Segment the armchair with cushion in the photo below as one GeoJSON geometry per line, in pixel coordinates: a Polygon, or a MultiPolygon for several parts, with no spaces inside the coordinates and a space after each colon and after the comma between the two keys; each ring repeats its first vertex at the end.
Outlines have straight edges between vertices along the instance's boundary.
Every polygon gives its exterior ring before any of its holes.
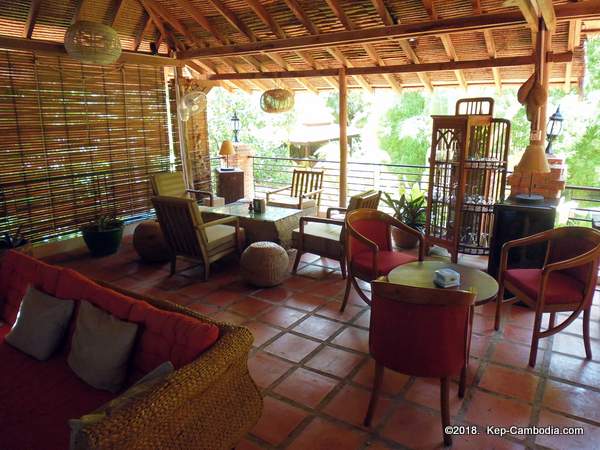
{"type": "Polygon", "coordinates": [[[292,184],[288,186],[271,191],[266,194],[267,205],[274,206],[298,209],[314,209],[316,214],[319,210],[322,188],[324,171],[315,169],[294,169],[292,179],[292,184]]]}
{"type": "Polygon", "coordinates": [[[498,279],[500,287],[497,299],[495,330],[499,329],[503,304],[519,300],[535,310],[535,315],[529,361],[531,367],[535,366],[539,339],[550,336],[564,329],[570,324],[583,312],[583,335],[586,357],[591,360],[590,332],[589,328],[593,295],[597,280],[600,257],[600,232],[590,228],[576,227],[565,227],[550,230],[527,237],[507,242],[502,248],[498,279]],[[512,248],[547,242],[546,258],[543,267],[538,269],[507,269],[508,253],[512,248]],[[556,312],[572,312],[560,325],[555,325],[556,312]],[[542,314],[550,313],[548,329],[541,331],[542,314]],[[516,296],[504,301],[504,289],[507,289],[516,296]]]}
{"type": "Polygon", "coordinates": [[[209,199],[207,206],[218,206],[223,203],[223,199],[214,195],[212,192],[200,190],[187,189],[182,172],[178,171],[174,172],[165,172],[152,175],[150,179],[154,196],[159,196],[185,198],[191,198],[197,201],[201,201],[204,197],[209,199]]]}
{"type": "Polygon", "coordinates": [[[296,273],[302,255],[307,252],[339,261],[343,278],[346,278],[346,269],[343,239],[343,216],[332,217],[334,211],[346,213],[361,208],[370,208],[377,209],[381,192],[371,190],[351,197],[348,208],[327,208],[327,218],[309,216],[301,217],[299,228],[293,231],[292,236],[297,253],[292,272],[296,273]]]}
{"type": "Polygon", "coordinates": [[[239,253],[244,241],[244,230],[239,225],[238,218],[232,216],[208,222],[203,221],[197,204],[190,199],[158,196],[151,199],[153,203],[162,232],[171,251],[171,276],[175,273],[177,256],[181,256],[202,261],[204,268],[205,280],[209,279],[210,269],[210,264],[232,253],[239,253]]]}
{"type": "Polygon", "coordinates": [[[358,279],[369,283],[381,276],[385,276],[396,267],[411,262],[424,260],[425,246],[423,234],[383,212],[371,209],[360,209],[347,213],[345,221],[345,249],[348,274],[345,293],[341,308],[344,312],[352,285],[359,295],[367,304],[372,303],[359,286],[358,279]],[[418,257],[411,253],[393,250],[391,240],[391,227],[395,227],[402,232],[416,236],[419,243],[418,257]]]}
{"type": "Polygon", "coordinates": [[[440,379],[441,416],[444,444],[451,445],[451,435],[445,432],[445,428],[450,425],[449,398],[449,385],[451,376],[460,374],[458,395],[462,398],[465,392],[467,366],[469,358],[469,344],[471,337],[471,315],[475,294],[467,291],[453,290],[443,291],[441,295],[439,289],[410,287],[388,283],[381,279],[372,283],[372,298],[369,337],[369,350],[375,361],[375,378],[370,402],[364,422],[364,426],[369,426],[375,409],[383,377],[384,367],[410,376],[433,377],[440,379]]]}

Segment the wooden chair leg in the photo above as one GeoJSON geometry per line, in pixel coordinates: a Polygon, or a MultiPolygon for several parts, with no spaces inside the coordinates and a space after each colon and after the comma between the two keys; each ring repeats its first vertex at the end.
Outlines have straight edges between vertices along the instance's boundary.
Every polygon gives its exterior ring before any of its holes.
{"type": "Polygon", "coordinates": [[[345,261],[345,258],[343,258],[339,261],[340,263],[340,268],[343,279],[346,279],[347,277],[347,273],[345,261]]]}
{"type": "Polygon", "coordinates": [[[295,260],[293,265],[292,274],[296,275],[300,260],[303,253],[299,248],[297,251],[297,252],[295,260]]]}
{"type": "Polygon", "coordinates": [[[466,388],[466,381],[468,369],[468,365],[466,363],[461,370],[459,381],[458,397],[460,398],[464,398],[464,396],[466,388]]]}
{"type": "Polygon", "coordinates": [[[550,313],[548,329],[549,330],[553,328],[554,328],[555,323],[556,313],[552,312],[553,313],[550,313]]]}
{"type": "Polygon", "coordinates": [[[346,280],[346,286],[344,296],[340,310],[340,312],[344,312],[349,296],[351,288],[351,278],[352,278],[351,274],[348,274],[346,280]]]}
{"type": "Polygon", "coordinates": [[[584,310],[583,319],[583,336],[586,355],[586,359],[591,360],[592,358],[592,353],[590,341],[590,325],[591,311],[591,307],[587,306],[589,307],[584,310]]]}
{"type": "Polygon", "coordinates": [[[209,280],[210,270],[210,263],[206,262],[204,264],[204,281],[208,281],[209,280]]]}
{"type": "Polygon", "coordinates": [[[535,366],[537,355],[539,340],[540,328],[541,330],[542,313],[536,311],[536,315],[534,320],[534,324],[532,333],[532,337],[530,353],[529,362],[529,366],[533,368],[535,366]]]}
{"type": "Polygon", "coordinates": [[[452,445],[452,439],[451,435],[445,432],[446,427],[450,425],[449,396],[449,377],[445,377],[441,378],[440,389],[441,411],[442,430],[443,434],[444,445],[448,446],[452,445]]]}
{"type": "Polygon", "coordinates": [[[172,276],[174,275],[176,271],[176,267],[177,257],[178,256],[174,255],[171,257],[170,266],[170,276],[172,276]]]}
{"type": "Polygon", "coordinates": [[[371,423],[378,399],[383,377],[384,368],[383,365],[376,361],[375,368],[375,374],[373,386],[370,401],[368,407],[367,413],[363,422],[364,426],[369,427],[371,423]]]}
{"type": "Polygon", "coordinates": [[[499,288],[499,290],[496,299],[496,305],[495,320],[494,327],[497,332],[500,328],[501,316],[501,312],[504,294],[504,288],[503,283],[500,283],[499,288]]]}

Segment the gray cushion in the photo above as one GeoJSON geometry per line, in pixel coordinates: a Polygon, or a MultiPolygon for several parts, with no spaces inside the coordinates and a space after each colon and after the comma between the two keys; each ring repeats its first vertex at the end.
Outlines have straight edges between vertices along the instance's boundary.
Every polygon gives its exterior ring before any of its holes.
{"type": "Polygon", "coordinates": [[[22,300],[15,324],[5,338],[9,344],[39,360],[46,360],[51,356],[60,344],[62,340],[73,312],[74,304],[73,300],[62,300],[42,292],[30,285],[22,300]]]}
{"type": "Polygon", "coordinates": [[[128,361],[135,340],[138,324],[122,321],[102,310],[85,301],[81,301],[74,334],[72,340],[71,350],[68,357],[68,363],[72,370],[83,380],[95,388],[116,392],[121,388],[126,377],[128,361]]]}
{"type": "Polygon", "coordinates": [[[169,360],[154,369],[134,384],[122,394],[103,405],[89,414],[84,415],[77,419],[73,419],[69,420],[69,426],[71,430],[70,437],[70,450],[77,450],[89,448],[85,433],[83,433],[84,428],[91,426],[99,422],[106,417],[110,416],[120,409],[136,399],[141,397],[152,390],[164,381],[166,377],[174,371],[174,366],[169,360]]]}

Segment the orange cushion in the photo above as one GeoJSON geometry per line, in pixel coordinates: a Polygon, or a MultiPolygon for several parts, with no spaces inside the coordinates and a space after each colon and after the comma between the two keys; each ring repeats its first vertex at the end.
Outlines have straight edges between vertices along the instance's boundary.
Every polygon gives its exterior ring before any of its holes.
{"type": "MultiPolygon", "coordinates": [[[[550,274],[546,288],[545,299],[545,304],[558,304],[577,303],[583,300],[584,285],[574,278],[560,272],[555,271],[550,274]]],[[[529,297],[536,301],[540,287],[542,273],[542,269],[510,269],[505,272],[505,280],[509,282],[522,291],[529,297]]]]}
{"type": "MultiPolygon", "coordinates": [[[[407,253],[395,251],[379,251],[378,266],[378,272],[377,276],[382,276],[387,274],[396,267],[407,263],[417,261],[417,257],[407,253]]],[[[362,273],[369,273],[372,269],[372,252],[368,251],[353,255],[352,260],[352,265],[354,269],[362,273]]]]}

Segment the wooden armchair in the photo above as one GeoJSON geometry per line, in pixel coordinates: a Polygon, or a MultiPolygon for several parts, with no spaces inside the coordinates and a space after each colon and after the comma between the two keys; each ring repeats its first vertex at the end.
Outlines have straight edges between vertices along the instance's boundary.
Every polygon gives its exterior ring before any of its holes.
{"type": "Polygon", "coordinates": [[[163,172],[152,175],[150,179],[153,192],[153,195],[157,196],[187,198],[191,198],[197,201],[200,201],[206,197],[210,200],[207,206],[218,206],[214,200],[219,199],[212,192],[208,191],[187,189],[184,182],[183,173],[179,171],[174,172],[163,172]]]}
{"type": "Polygon", "coordinates": [[[162,232],[171,251],[171,275],[175,274],[177,256],[181,256],[202,261],[204,268],[204,279],[208,280],[210,272],[210,264],[231,253],[239,253],[243,245],[244,237],[244,231],[239,225],[238,218],[232,216],[204,223],[197,204],[192,199],[158,196],[151,199],[153,203],[162,232]]]}
{"type": "Polygon", "coordinates": [[[410,287],[388,283],[383,278],[372,282],[372,299],[369,338],[369,352],[375,360],[375,378],[370,402],[364,422],[364,426],[369,426],[374,412],[383,378],[383,367],[411,376],[432,377],[440,379],[441,420],[444,444],[448,447],[452,442],[451,435],[444,430],[450,425],[449,397],[451,376],[460,374],[458,396],[462,398],[465,392],[467,367],[469,359],[469,344],[471,337],[471,316],[475,294],[467,291],[455,290],[440,291],[439,289],[410,287]]]}
{"type": "Polygon", "coordinates": [[[274,206],[298,209],[302,209],[315,208],[317,214],[318,213],[321,197],[324,171],[313,169],[294,169],[291,185],[271,191],[266,194],[267,205],[274,206]]]}
{"type": "Polygon", "coordinates": [[[535,366],[539,339],[547,337],[559,332],[570,324],[583,312],[583,337],[587,360],[592,358],[589,329],[592,300],[597,279],[600,259],[600,232],[590,228],[576,227],[565,227],[550,230],[527,237],[507,242],[502,248],[498,281],[500,286],[497,298],[495,329],[499,330],[503,303],[510,303],[520,300],[535,310],[535,315],[529,361],[531,367],[535,366]],[[539,269],[507,269],[508,252],[513,248],[547,242],[546,258],[543,267],[539,269]],[[557,312],[572,312],[561,324],[555,326],[555,317],[557,312]],[[542,314],[550,313],[548,329],[541,332],[542,314]],[[516,296],[507,300],[503,298],[505,288],[516,296]]]}
{"type": "Polygon", "coordinates": [[[344,216],[339,214],[332,217],[333,210],[344,213],[362,208],[368,208],[377,209],[381,192],[371,190],[351,197],[348,208],[327,208],[327,218],[309,216],[301,217],[299,228],[293,231],[292,236],[297,253],[292,272],[296,273],[301,258],[304,253],[310,253],[339,261],[343,278],[346,278],[346,271],[343,230],[344,224],[343,220],[344,216]]]}

